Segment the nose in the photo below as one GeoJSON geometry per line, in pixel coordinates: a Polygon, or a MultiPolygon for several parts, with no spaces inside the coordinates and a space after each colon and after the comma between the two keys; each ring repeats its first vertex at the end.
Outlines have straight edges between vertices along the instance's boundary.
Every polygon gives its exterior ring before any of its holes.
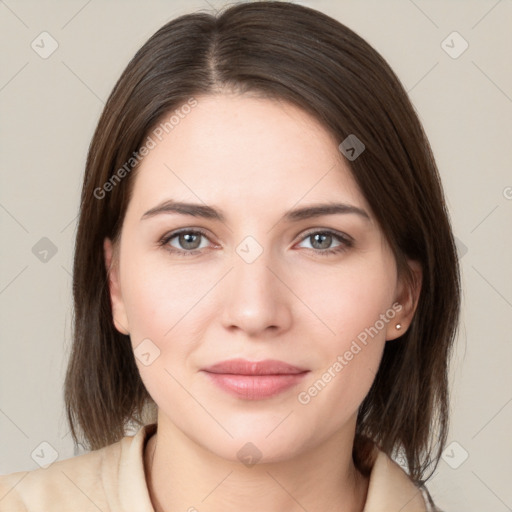
{"type": "Polygon", "coordinates": [[[290,328],[292,321],[292,305],[293,295],[287,287],[287,276],[282,272],[277,258],[272,258],[270,251],[264,250],[254,261],[246,260],[238,254],[234,254],[233,267],[227,278],[223,292],[225,298],[222,300],[223,308],[221,318],[225,328],[232,331],[239,330],[252,337],[275,335],[283,332],[290,328]]]}

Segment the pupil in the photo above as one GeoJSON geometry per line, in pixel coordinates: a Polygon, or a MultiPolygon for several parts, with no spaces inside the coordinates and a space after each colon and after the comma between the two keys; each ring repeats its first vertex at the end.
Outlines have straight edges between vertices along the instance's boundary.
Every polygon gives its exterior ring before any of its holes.
{"type": "Polygon", "coordinates": [[[324,246],[319,248],[327,248],[329,247],[332,236],[327,234],[315,234],[314,237],[315,242],[320,242],[320,245],[327,240],[328,243],[323,245],[324,246]],[[318,240],[320,237],[320,241],[318,240]]]}
{"type": "Polygon", "coordinates": [[[194,238],[200,239],[197,235],[188,233],[188,234],[181,235],[182,239],[182,245],[186,248],[192,249],[197,248],[198,244],[197,245],[197,240],[194,240],[194,238]]]}

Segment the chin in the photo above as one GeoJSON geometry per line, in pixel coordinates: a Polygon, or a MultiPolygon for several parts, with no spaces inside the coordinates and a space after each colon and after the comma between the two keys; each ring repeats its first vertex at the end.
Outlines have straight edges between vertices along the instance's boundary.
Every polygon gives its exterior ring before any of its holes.
{"type": "Polygon", "coordinates": [[[207,431],[203,437],[196,440],[205,448],[217,456],[232,462],[241,462],[249,467],[257,463],[272,463],[285,461],[292,458],[302,451],[307,444],[307,440],[302,437],[299,432],[295,432],[282,428],[281,433],[276,431],[269,434],[275,427],[275,422],[272,428],[257,429],[249,427],[235,432],[231,430],[232,438],[221,434],[213,437],[207,431]]]}
{"type": "Polygon", "coordinates": [[[284,446],[280,443],[270,442],[267,440],[261,440],[249,435],[243,440],[235,440],[231,442],[227,446],[219,447],[219,445],[205,447],[217,456],[231,462],[241,463],[249,468],[257,464],[263,464],[283,462],[293,458],[299,451],[299,446],[288,445],[284,446]]]}

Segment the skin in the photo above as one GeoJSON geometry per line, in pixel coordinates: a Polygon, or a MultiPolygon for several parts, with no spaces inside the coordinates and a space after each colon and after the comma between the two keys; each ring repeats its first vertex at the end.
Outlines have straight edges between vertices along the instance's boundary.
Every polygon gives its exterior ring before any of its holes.
{"type": "MultiPolygon", "coordinates": [[[[136,360],[143,382],[158,407],[158,429],[145,450],[146,479],[156,511],[194,510],[209,511],[243,510],[250,502],[252,510],[279,511],[362,511],[369,483],[356,469],[351,456],[358,408],[368,392],[379,366],[385,343],[405,333],[413,316],[419,290],[407,287],[397,274],[395,259],[366,201],[355,182],[335,138],[309,114],[286,102],[225,93],[197,98],[198,104],[144,159],[135,177],[135,183],[117,246],[105,239],[105,252],[115,328],[130,335],[134,349],[147,338],[161,354],[147,366],[136,360]],[[253,360],[276,359],[311,370],[300,384],[270,399],[248,400],[227,394],[212,383],[200,369],[215,363],[237,357],[253,360]],[[376,322],[397,301],[403,309],[306,405],[299,403],[298,393],[308,389],[348,349],[357,335],[376,322]],[[170,198],[214,207],[225,214],[225,222],[169,212],[141,219],[146,212],[170,198]],[[319,203],[343,202],[365,210],[370,219],[349,212],[293,221],[280,220],[287,210],[319,203]],[[207,236],[197,239],[198,254],[179,256],[158,243],[163,236],[181,228],[203,229],[207,236]],[[235,250],[247,236],[253,236],[264,252],[249,264],[235,250]],[[236,453],[249,441],[261,452],[261,459],[249,468],[240,462],[236,453]],[[333,230],[354,239],[351,248],[335,237],[315,243],[313,233],[333,230]],[[342,246],[343,251],[322,256],[323,250],[342,246]]],[[[167,243],[167,247],[185,253],[192,246],[176,236],[167,243]]],[[[420,269],[411,261],[411,268],[420,275],[420,269]]]]}

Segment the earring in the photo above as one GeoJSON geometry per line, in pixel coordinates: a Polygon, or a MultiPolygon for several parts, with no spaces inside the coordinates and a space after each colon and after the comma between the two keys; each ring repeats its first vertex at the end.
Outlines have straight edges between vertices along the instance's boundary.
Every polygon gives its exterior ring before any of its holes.
{"type": "Polygon", "coordinates": [[[400,330],[402,328],[401,324],[397,323],[395,327],[396,327],[397,330],[400,330]]]}

